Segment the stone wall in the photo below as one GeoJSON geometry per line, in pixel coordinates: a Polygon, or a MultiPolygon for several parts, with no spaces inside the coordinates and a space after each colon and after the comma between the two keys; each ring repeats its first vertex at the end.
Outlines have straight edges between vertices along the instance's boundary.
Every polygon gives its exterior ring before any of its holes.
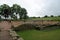
{"type": "Polygon", "coordinates": [[[11,24],[15,26],[13,27],[16,27],[20,25],[27,24],[25,23],[32,24],[43,25],[50,25],[59,24],[60,26],[60,22],[58,21],[45,21],[38,20],[34,21],[25,21],[27,22],[19,21],[11,21],[11,24]]]}
{"type": "Polygon", "coordinates": [[[27,22],[19,21],[12,21],[13,26],[14,24],[15,30],[19,30],[19,31],[23,30],[36,29],[40,30],[45,29],[50,27],[48,26],[54,26],[49,28],[53,28],[55,25],[55,29],[56,28],[60,28],[60,22],[58,21],[25,21],[27,22]],[[58,27],[56,27],[56,26],[57,26],[58,27]]]}
{"type": "Polygon", "coordinates": [[[16,32],[11,29],[8,31],[10,32],[10,36],[11,36],[13,40],[25,40],[23,38],[19,36],[16,32]]]}

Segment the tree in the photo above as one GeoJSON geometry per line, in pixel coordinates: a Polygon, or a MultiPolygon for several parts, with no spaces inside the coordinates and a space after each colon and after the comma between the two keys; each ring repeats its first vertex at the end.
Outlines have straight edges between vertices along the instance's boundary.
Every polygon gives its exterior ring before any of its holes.
{"type": "Polygon", "coordinates": [[[54,17],[52,14],[51,17],[54,17]]]}
{"type": "Polygon", "coordinates": [[[27,17],[27,12],[25,8],[21,8],[21,12],[19,13],[20,19],[27,19],[28,15],[27,17]]]}
{"type": "Polygon", "coordinates": [[[39,17],[41,16],[37,17],[37,18],[41,18],[39,17]]]}
{"type": "Polygon", "coordinates": [[[2,16],[6,18],[4,19],[11,17],[11,19],[17,19],[17,16],[19,13],[20,19],[27,19],[28,18],[26,9],[25,8],[21,8],[19,5],[15,4],[14,3],[12,7],[8,6],[10,5],[4,4],[0,6],[0,16],[2,16]]]}
{"type": "Polygon", "coordinates": [[[0,6],[0,15],[5,17],[5,19],[9,17],[11,12],[10,7],[8,5],[4,4],[0,6]]]}
{"type": "Polygon", "coordinates": [[[12,4],[14,5],[11,7],[12,14],[11,17],[15,16],[16,15],[20,13],[21,9],[22,8],[18,5],[16,4],[12,4]],[[15,15],[14,14],[15,12],[15,15]]]}
{"type": "Polygon", "coordinates": [[[44,18],[45,16],[45,18],[49,16],[45,15],[44,18]]]}

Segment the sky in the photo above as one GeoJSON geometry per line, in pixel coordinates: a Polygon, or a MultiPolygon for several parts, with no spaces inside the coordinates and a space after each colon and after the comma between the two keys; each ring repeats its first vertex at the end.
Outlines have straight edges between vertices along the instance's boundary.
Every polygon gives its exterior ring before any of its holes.
{"type": "Polygon", "coordinates": [[[60,0],[0,0],[0,5],[5,4],[9,5],[10,6],[14,5],[12,4],[17,4],[21,6],[21,7],[26,9],[28,14],[28,16],[32,17],[33,16],[40,17],[38,16],[42,17],[46,15],[50,15],[48,16],[52,15],[56,15],[54,16],[60,15],[60,0]]]}

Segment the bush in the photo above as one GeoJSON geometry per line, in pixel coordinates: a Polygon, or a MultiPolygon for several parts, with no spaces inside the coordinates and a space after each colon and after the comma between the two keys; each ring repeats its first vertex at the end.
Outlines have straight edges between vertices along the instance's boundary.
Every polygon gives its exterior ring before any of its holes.
{"type": "Polygon", "coordinates": [[[52,14],[51,17],[54,17],[52,14]]]}
{"type": "Polygon", "coordinates": [[[60,17],[60,15],[57,16],[60,17]]]}
{"type": "Polygon", "coordinates": [[[44,18],[45,18],[49,16],[45,15],[44,18]]]}

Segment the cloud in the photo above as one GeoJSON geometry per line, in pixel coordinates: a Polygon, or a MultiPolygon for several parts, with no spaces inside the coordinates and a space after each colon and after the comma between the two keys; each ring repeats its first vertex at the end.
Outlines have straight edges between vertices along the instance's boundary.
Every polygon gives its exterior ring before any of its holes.
{"type": "Polygon", "coordinates": [[[21,6],[22,7],[26,8],[29,16],[38,16],[51,15],[60,15],[60,0],[0,0],[0,5],[5,4],[7,4],[11,6],[14,4],[17,4],[21,6]]]}

